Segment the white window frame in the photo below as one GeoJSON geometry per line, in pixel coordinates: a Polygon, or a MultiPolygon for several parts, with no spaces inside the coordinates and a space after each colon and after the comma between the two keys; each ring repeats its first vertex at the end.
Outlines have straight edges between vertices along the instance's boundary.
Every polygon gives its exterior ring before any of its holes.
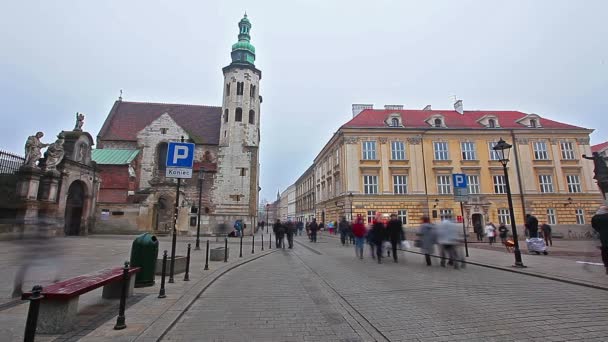
{"type": "Polygon", "coordinates": [[[452,194],[451,177],[450,175],[439,175],[436,177],[437,187],[437,193],[440,194],[452,194]]]}
{"type": "Polygon", "coordinates": [[[541,193],[554,193],[553,179],[553,175],[544,174],[540,174],[542,175],[538,175],[539,184],[541,193]]]}
{"type": "Polygon", "coordinates": [[[371,140],[367,140],[362,142],[362,156],[364,160],[376,160],[376,141],[371,140]]]}
{"type": "Polygon", "coordinates": [[[367,213],[367,220],[368,224],[371,224],[375,218],[376,214],[376,211],[374,210],[368,210],[367,213]]]}
{"type": "Polygon", "coordinates": [[[448,142],[436,141],[437,142],[433,142],[434,150],[434,156],[435,160],[449,160],[449,149],[448,142]]]}
{"type": "Polygon", "coordinates": [[[500,208],[498,209],[497,210],[497,214],[499,223],[504,223],[505,225],[509,225],[511,224],[510,219],[510,212],[508,208],[500,208]]]}
{"type": "Polygon", "coordinates": [[[480,190],[479,175],[467,175],[467,183],[469,194],[480,194],[481,192],[480,190]]]}
{"type": "Polygon", "coordinates": [[[569,193],[580,193],[582,192],[582,188],[580,180],[580,176],[577,174],[568,174],[570,175],[566,175],[567,184],[569,193]]]}
{"type": "Polygon", "coordinates": [[[489,150],[489,154],[490,160],[496,161],[500,160],[500,156],[498,152],[499,151],[494,150],[493,147],[496,146],[497,142],[489,142],[488,144],[489,150]]]}
{"type": "Polygon", "coordinates": [[[439,216],[441,221],[446,220],[446,219],[449,220],[453,219],[453,209],[449,208],[439,209],[439,216]]]}
{"type": "Polygon", "coordinates": [[[475,142],[461,142],[462,160],[477,160],[476,151],[476,146],[475,142]]]}
{"type": "Polygon", "coordinates": [[[493,181],[494,191],[495,194],[505,194],[507,193],[506,184],[506,180],[504,175],[493,175],[492,177],[493,181]]]}
{"type": "Polygon", "coordinates": [[[393,175],[393,186],[394,194],[407,194],[408,189],[407,188],[408,176],[406,175],[393,175]]]}
{"type": "Polygon", "coordinates": [[[561,141],[560,145],[562,160],[575,160],[576,156],[573,143],[569,141],[561,141]]]}
{"type": "Polygon", "coordinates": [[[363,177],[364,193],[367,194],[374,194],[372,195],[378,194],[378,176],[376,175],[364,175],[363,177]]]}
{"type": "Polygon", "coordinates": [[[549,159],[549,155],[547,147],[546,141],[540,140],[538,141],[534,141],[533,143],[534,159],[537,160],[547,160],[549,159]]]}
{"type": "Polygon", "coordinates": [[[391,144],[391,160],[406,160],[405,145],[405,143],[401,141],[392,141],[391,144]]]}
{"type": "Polygon", "coordinates": [[[340,163],[340,148],[338,148],[336,149],[335,160],[335,165],[339,165],[340,163]]]}
{"type": "Polygon", "coordinates": [[[580,208],[576,208],[575,211],[576,220],[578,225],[584,225],[585,223],[585,217],[584,210],[580,208]]]}
{"type": "Polygon", "coordinates": [[[407,223],[407,210],[405,209],[400,209],[402,210],[398,210],[397,213],[398,218],[402,221],[403,225],[406,225],[407,223]]]}
{"type": "Polygon", "coordinates": [[[557,220],[556,213],[554,208],[547,208],[546,212],[547,216],[547,222],[549,225],[553,225],[557,224],[557,220]]]}

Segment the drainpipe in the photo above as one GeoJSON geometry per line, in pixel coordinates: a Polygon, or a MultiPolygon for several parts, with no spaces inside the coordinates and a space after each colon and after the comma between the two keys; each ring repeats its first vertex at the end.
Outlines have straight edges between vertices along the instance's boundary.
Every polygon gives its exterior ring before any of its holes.
{"type": "Polygon", "coordinates": [[[519,157],[518,150],[518,145],[516,142],[515,137],[514,130],[510,130],[511,134],[511,138],[513,143],[515,156],[516,168],[516,172],[518,181],[518,185],[520,194],[520,198],[522,209],[523,216],[525,219],[526,212],[524,196],[524,192],[523,190],[521,173],[519,157]]]}

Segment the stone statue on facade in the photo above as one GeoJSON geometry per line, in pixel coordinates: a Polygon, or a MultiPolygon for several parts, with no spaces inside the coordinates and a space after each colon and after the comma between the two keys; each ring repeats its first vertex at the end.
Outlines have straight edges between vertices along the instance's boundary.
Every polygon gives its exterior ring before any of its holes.
{"type": "Polygon", "coordinates": [[[80,113],[76,113],[76,122],[75,126],[74,131],[82,131],[83,123],[84,125],[84,118],[85,118],[84,114],[80,113]]]}
{"type": "Polygon", "coordinates": [[[25,161],[24,166],[27,166],[33,168],[37,167],[36,162],[42,157],[41,149],[45,147],[49,146],[49,144],[44,144],[39,140],[45,135],[41,132],[37,132],[34,136],[29,136],[26,142],[25,147],[25,161]]]}
{"type": "Polygon", "coordinates": [[[606,200],[606,193],[608,193],[608,166],[606,162],[608,158],[604,157],[597,152],[593,152],[591,157],[585,156],[587,155],[582,155],[582,157],[589,160],[593,160],[594,164],[594,180],[595,178],[603,196],[606,200]]]}
{"type": "Polygon", "coordinates": [[[57,136],[57,140],[54,143],[50,144],[45,154],[46,161],[45,162],[45,172],[56,172],[57,165],[62,161],[65,153],[63,145],[64,143],[64,136],[62,132],[57,136]]]}

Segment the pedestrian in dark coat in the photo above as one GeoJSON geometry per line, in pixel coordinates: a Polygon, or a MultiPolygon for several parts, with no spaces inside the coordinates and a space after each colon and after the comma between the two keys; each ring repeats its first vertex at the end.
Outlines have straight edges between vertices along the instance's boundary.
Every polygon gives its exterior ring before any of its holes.
{"type": "Polygon", "coordinates": [[[508,232],[508,230],[504,223],[501,222],[499,227],[498,229],[500,238],[502,243],[505,244],[507,238],[508,232]]]}
{"type": "Polygon", "coordinates": [[[593,229],[597,231],[600,235],[601,249],[602,260],[604,264],[606,271],[607,276],[608,274],[608,206],[601,206],[593,217],[592,220],[592,225],[593,229]]]}
{"type": "Polygon", "coordinates": [[[342,218],[338,225],[338,229],[340,234],[340,239],[342,246],[346,245],[349,231],[349,224],[345,217],[342,217],[342,218]]]}
{"type": "Polygon", "coordinates": [[[528,232],[530,238],[538,238],[538,228],[539,224],[538,219],[534,216],[530,214],[526,214],[526,219],[525,226],[528,232]]]}
{"type": "Polygon", "coordinates": [[[422,216],[422,223],[417,233],[420,243],[420,250],[425,256],[425,261],[428,267],[432,265],[430,256],[434,251],[434,246],[437,242],[437,238],[436,233],[434,226],[430,222],[430,218],[427,216],[422,216]]]}
{"type": "Polygon", "coordinates": [[[316,243],[317,241],[317,232],[319,228],[319,226],[316,222],[316,220],[314,217],[311,222],[309,227],[310,233],[310,241],[316,243]]]}
{"type": "Polygon", "coordinates": [[[376,250],[376,254],[378,263],[381,263],[382,255],[382,245],[386,238],[386,229],[381,219],[380,215],[378,215],[375,220],[372,226],[371,233],[371,240],[376,250]]]}
{"type": "Polygon", "coordinates": [[[277,219],[273,227],[273,231],[275,234],[275,242],[276,248],[281,248],[282,246],[283,241],[285,233],[285,228],[284,226],[279,219],[277,219]]]}
{"type": "Polygon", "coordinates": [[[288,248],[291,249],[293,248],[293,237],[296,230],[295,225],[291,220],[289,220],[286,225],[286,233],[288,244],[288,248]]]}
{"type": "Polygon", "coordinates": [[[391,214],[390,219],[387,225],[387,237],[391,244],[394,262],[398,262],[397,252],[397,248],[400,244],[402,240],[405,240],[405,235],[403,229],[403,225],[402,221],[398,218],[396,214],[391,214]]]}
{"type": "Polygon", "coordinates": [[[475,222],[474,225],[474,231],[476,235],[477,239],[477,241],[483,241],[483,228],[481,222],[475,222]]]}

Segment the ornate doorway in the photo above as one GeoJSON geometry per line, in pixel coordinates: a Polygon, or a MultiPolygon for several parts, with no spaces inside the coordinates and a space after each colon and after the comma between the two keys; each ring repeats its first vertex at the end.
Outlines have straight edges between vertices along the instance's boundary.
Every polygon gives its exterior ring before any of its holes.
{"type": "Polygon", "coordinates": [[[84,184],[80,181],[75,181],[69,186],[65,212],[65,222],[64,231],[66,235],[80,235],[83,215],[84,211],[85,189],[84,184]]]}

